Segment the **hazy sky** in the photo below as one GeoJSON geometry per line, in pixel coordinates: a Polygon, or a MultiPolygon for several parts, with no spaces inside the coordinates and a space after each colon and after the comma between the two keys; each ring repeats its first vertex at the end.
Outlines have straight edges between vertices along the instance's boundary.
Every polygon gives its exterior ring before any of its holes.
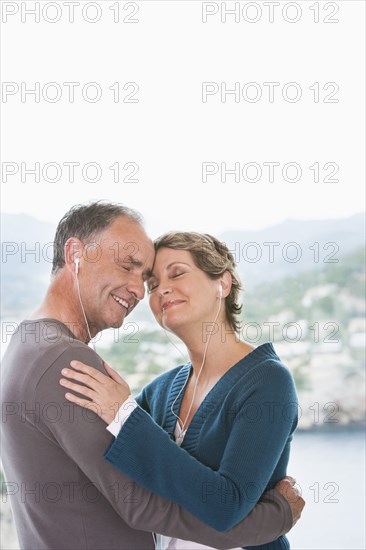
{"type": "Polygon", "coordinates": [[[360,1],[317,2],[226,2],[227,9],[238,6],[236,14],[225,14],[220,2],[171,1],[109,2],[82,2],[66,7],[63,2],[39,2],[39,15],[26,12],[35,8],[35,2],[2,2],[3,88],[2,212],[22,212],[55,223],[71,205],[91,199],[107,199],[123,202],[141,211],[153,236],[169,229],[194,229],[218,234],[227,229],[256,229],[290,218],[306,219],[348,216],[364,209],[364,3],[360,1]]]}

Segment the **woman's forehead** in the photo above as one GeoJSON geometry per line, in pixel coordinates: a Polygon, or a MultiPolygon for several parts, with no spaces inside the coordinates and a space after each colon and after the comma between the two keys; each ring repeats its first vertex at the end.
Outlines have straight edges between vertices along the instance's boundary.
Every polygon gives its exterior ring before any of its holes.
{"type": "Polygon", "coordinates": [[[153,267],[153,273],[157,270],[166,269],[176,262],[181,262],[190,265],[194,264],[192,256],[190,252],[186,250],[179,250],[166,247],[163,247],[158,249],[156,253],[154,262],[153,267]]]}

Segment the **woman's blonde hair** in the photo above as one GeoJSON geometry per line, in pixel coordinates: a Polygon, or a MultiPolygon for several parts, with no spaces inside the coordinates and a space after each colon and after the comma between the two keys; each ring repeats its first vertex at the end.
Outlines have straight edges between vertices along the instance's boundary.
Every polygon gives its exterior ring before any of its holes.
{"type": "Polygon", "coordinates": [[[239,332],[240,328],[240,321],[238,318],[241,312],[242,306],[238,302],[240,291],[242,287],[240,280],[235,270],[236,264],[233,256],[225,244],[209,234],[203,234],[196,232],[181,232],[173,231],[162,235],[154,241],[155,252],[164,247],[179,250],[186,250],[190,252],[196,266],[203,271],[212,279],[219,279],[226,271],[230,273],[232,278],[232,285],[231,290],[225,301],[225,310],[226,318],[230,326],[235,332],[239,332]]]}

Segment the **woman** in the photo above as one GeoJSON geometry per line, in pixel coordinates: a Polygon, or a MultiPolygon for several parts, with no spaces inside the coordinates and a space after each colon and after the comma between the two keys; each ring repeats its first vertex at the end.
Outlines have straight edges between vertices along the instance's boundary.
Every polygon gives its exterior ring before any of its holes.
{"type": "MultiPolygon", "coordinates": [[[[262,344],[256,348],[238,338],[239,323],[237,317],[242,308],[237,304],[240,288],[233,256],[225,246],[212,236],[185,232],[173,232],[162,236],[155,243],[156,255],[153,270],[147,282],[151,308],[158,323],[181,338],[187,347],[190,358],[188,363],[163,374],[143,389],[137,400],[140,406],[131,400],[129,387],[112,369],[108,370],[113,380],[77,362],[71,366],[89,375],[67,370],[67,376],[88,386],[81,386],[63,379],[61,384],[89,398],[84,400],[69,393],[65,396],[71,401],[90,408],[90,398],[97,406],[99,415],[108,423],[114,419],[111,405],[120,404],[119,418],[108,427],[117,437],[105,454],[106,459],[150,490],[182,505],[203,521],[218,530],[227,530],[247,515],[265,490],[273,487],[286,473],[292,436],[297,424],[297,400],[293,379],[276,354],[271,343],[262,344]]],[[[208,548],[197,544],[158,536],[158,546],[165,549],[208,548]]],[[[284,536],[262,547],[268,550],[289,549],[288,539],[284,536]]]]}

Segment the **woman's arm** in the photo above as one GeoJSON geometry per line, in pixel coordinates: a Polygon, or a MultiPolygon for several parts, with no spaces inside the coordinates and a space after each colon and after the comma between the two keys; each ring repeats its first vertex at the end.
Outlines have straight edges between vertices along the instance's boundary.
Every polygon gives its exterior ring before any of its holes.
{"type": "MultiPolygon", "coordinates": [[[[267,486],[283,452],[286,443],[296,424],[297,408],[287,406],[297,402],[293,381],[290,372],[284,367],[272,361],[262,369],[255,378],[257,383],[252,384],[246,400],[242,400],[242,408],[237,411],[220,464],[219,471],[215,471],[201,463],[173,442],[165,431],[140,407],[133,411],[105,456],[108,461],[150,490],[183,506],[200,519],[217,530],[224,531],[235,525],[250,512],[267,486]],[[248,414],[248,403],[255,406],[260,413],[254,421],[248,414]]],[[[98,388],[98,392],[111,393],[104,388],[98,388]]],[[[91,391],[85,390],[85,395],[92,397],[91,391]]],[[[74,375],[77,380],[86,381],[78,375],[74,375]]]]}
{"type": "Polygon", "coordinates": [[[216,529],[224,531],[233,526],[250,512],[268,484],[296,422],[294,418],[284,419],[283,410],[289,402],[297,402],[290,373],[283,369],[274,369],[270,368],[266,380],[262,380],[252,395],[251,400],[262,413],[258,420],[250,422],[244,409],[237,412],[218,471],[214,471],[197,460],[173,442],[165,431],[157,425],[149,415],[140,408],[135,409],[105,456],[107,460],[147,488],[184,506],[200,519],[216,529]]]}

